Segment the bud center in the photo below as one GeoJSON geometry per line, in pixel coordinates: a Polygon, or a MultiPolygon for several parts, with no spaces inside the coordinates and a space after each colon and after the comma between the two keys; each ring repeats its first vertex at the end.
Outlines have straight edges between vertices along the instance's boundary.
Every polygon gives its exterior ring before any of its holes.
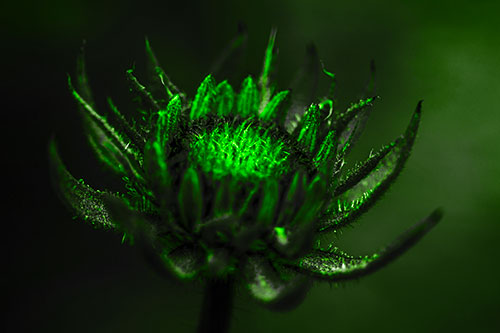
{"type": "Polygon", "coordinates": [[[288,159],[290,153],[282,141],[271,137],[266,130],[250,122],[246,121],[238,125],[230,123],[224,123],[208,131],[195,134],[191,143],[190,160],[200,166],[204,172],[211,174],[216,180],[226,176],[244,179],[260,179],[270,177],[278,177],[287,171],[289,166],[288,159]]]}

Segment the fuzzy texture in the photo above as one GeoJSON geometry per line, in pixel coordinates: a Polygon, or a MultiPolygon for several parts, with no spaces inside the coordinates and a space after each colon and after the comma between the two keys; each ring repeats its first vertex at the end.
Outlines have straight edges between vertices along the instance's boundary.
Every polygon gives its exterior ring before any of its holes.
{"type": "MultiPolygon", "coordinates": [[[[316,241],[320,235],[349,225],[376,202],[395,180],[408,158],[415,139],[421,116],[420,101],[404,134],[349,171],[342,172],[344,158],[359,136],[376,97],[364,98],[344,111],[336,110],[333,96],[334,74],[322,69],[332,81],[330,95],[317,100],[300,112],[288,89],[276,92],[271,79],[275,52],[275,32],[272,32],[265,54],[262,73],[258,79],[247,75],[238,92],[226,81],[217,84],[213,75],[208,75],[201,83],[194,98],[190,99],[173,84],[161,68],[147,40],[146,47],[149,64],[149,82],[144,86],[130,69],[125,73],[138,102],[138,118],[128,121],[109,98],[110,119],[95,109],[83,62],[83,53],[79,56],[75,87],[68,78],[70,90],[79,107],[90,144],[100,161],[124,181],[126,192],[118,193],[94,189],[73,177],[66,168],[58,154],[55,141],[51,141],[49,151],[53,181],[62,199],[76,215],[96,226],[122,232],[127,240],[138,245],[156,267],[184,279],[230,279],[243,283],[254,297],[273,308],[291,308],[301,302],[313,280],[339,281],[358,277],[376,270],[400,255],[423,236],[441,217],[438,209],[387,247],[372,255],[356,257],[347,254],[332,245],[326,249],[319,248],[316,241]]],[[[308,64],[319,64],[313,49],[308,64]]],[[[315,76],[314,69],[309,65],[303,73],[315,76]]]]}

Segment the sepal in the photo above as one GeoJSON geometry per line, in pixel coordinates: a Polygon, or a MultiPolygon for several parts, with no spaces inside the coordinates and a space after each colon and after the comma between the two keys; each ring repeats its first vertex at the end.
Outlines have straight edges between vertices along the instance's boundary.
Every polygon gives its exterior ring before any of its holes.
{"type": "Polygon", "coordinates": [[[370,208],[390,186],[398,176],[408,158],[416,136],[421,115],[421,102],[419,102],[403,137],[398,139],[392,144],[384,148],[377,154],[365,162],[365,165],[359,168],[339,185],[335,191],[338,195],[331,201],[329,206],[319,223],[318,227],[319,231],[325,231],[338,229],[348,224],[358,217],[370,208]]]}
{"type": "Polygon", "coordinates": [[[182,245],[171,251],[163,251],[161,258],[168,269],[176,276],[180,279],[190,280],[198,276],[202,270],[206,267],[206,257],[203,250],[189,245],[182,245]]]}
{"type": "Polygon", "coordinates": [[[298,260],[292,265],[300,272],[311,275],[313,277],[332,281],[336,281],[357,278],[375,271],[388,264],[401,255],[416,243],[432,228],[438,223],[442,216],[442,211],[438,208],[426,218],[416,224],[401,235],[392,243],[379,252],[369,256],[362,256],[358,257],[349,255],[334,247],[327,250],[316,250],[298,260]]]}
{"type": "Polygon", "coordinates": [[[291,310],[302,302],[312,284],[306,276],[300,274],[277,263],[271,263],[268,259],[255,255],[249,257],[244,267],[244,276],[247,281],[247,287],[251,295],[266,306],[274,310],[291,310]]]}

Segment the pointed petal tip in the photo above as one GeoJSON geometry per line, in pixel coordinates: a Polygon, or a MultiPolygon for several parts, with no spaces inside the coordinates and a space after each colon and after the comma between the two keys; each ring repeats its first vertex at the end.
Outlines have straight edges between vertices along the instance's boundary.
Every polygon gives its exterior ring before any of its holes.
{"type": "Polygon", "coordinates": [[[420,114],[421,113],[422,105],[424,101],[422,98],[420,101],[419,99],[419,101],[416,108],[415,112],[420,114]]]}
{"type": "Polygon", "coordinates": [[[444,214],[443,208],[442,207],[438,207],[433,211],[431,213],[424,221],[423,223],[427,224],[430,227],[432,227],[436,225],[442,218],[444,214]]]}

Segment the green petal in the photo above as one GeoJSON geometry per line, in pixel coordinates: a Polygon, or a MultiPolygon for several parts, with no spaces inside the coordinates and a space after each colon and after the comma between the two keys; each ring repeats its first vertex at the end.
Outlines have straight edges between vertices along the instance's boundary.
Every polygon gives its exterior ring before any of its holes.
{"type": "Polygon", "coordinates": [[[263,121],[269,121],[275,118],[283,111],[279,110],[285,105],[289,95],[289,91],[285,90],[278,93],[266,104],[259,116],[263,121]]]}
{"type": "Polygon", "coordinates": [[[237,104],[238,114],[243,117],[253,116],[257,111],[259,100],[259,95],[256,84],[251,76],[249,76],[243,81],[241,90],[238,96],[237,104]]]}
{"type": "Polygon", "coordinates": [[[317,165],[320,172],[330,177],[332,176],[335,171],[334,166],[337,160],[336,157],[337,148],[336,141],[336,132],[333,130],[328,132],[319,149],[314,160],[317,165]]]}
{"type": "Polygon", "coordinates": [[[58,153],[55,141],[51,140],[49,147],[49,156],[51,175],[56,189],[61,198],[78,217],[90,222],[94,226],[109,229],[115,228],[116,224],[111,218],[109,214],[109,208],[105,203],[104,199],[107,197],[115,197],[117,201],[122,199],[113,195],[113,194],[96,190],[87,185],[81,180],[76,180],[68,171],[62,161],[58,153]]]}
{"type": "Polygon", "coordinates": [[[442,216],[442,212],[438,209],[421,221],[405,232],[391,244],[378,253],[368,256],[357,257],[348,255],[336,248],[332,248],[328,250],[316,250],[297,261],[294,265],[299,272],[305,273],[317,278],[326,279],[332,281],[351,279],[374,272],[392,261],[398,257],[420,240],[428,231],[438,223],[442,216]]]}
{"type": "Polygon", "coordinates": [[[276,37],[277,29],[272,29],[269,39],[268,45],[266,49],[264,58],[263,67],[261,75],[259,79],[259,86],[261,90],[260,102],[260,106],[258,108],[260,114],[271,99],[272,91],[270,81],[270,77],[273,69],[274,57],[276,50],[274,46],[276,37]]]}
{"type": "Polygon", "coordinates": [[[182,107],[181,100],[179,95],[175,95],[169,102],[167,106],[166,110],[161,110],[158,114],[157,125],[156,138],[156,142],[158,142],[163,149],[167,149],[167,144],[175,134],[179,121],[181,114],[182,107]]]}
{"type": "Polygon", "coordinates": [[[183,224],[187,230],[192,230],[193,226],[199,224],[201,220],[203,205],[203,200],[200,181],[197,171],[193,168],[189,167],[185,172],[179,190],[178,200],[179,210],[183,224]]]}
{"type": "Polygon", "coordinates": [[[269,178],[264,181],[262,188],[263,192],[261,198],[260,208],[257,216],[257,220],[259,224],[265,225],[269,225],[275,221],[276,210],[279,198],[279,182],[272,178],[269,178]]]}
{"type": "Polygon", "coordinates": [[[320,114],[318,106],[315,104],[311,104],[308,110],[295,130],[297,134],[297,141],[301,143],[308,151],[312,153],[315,149],[317,139],[318,135],[318,129],[320,120],[320,114]]]}
{"type": "Polygon", "coordinates": [[[331,80],[331,83],[329,88],[329,92],[327,98],[332,101],[334,100],[334,94],[335,90],[336,80],[335,74],[330,72],[323,66],[322,70],[324,74],[328,76],[331,80]]]}
{"type": "Polygon", "coordinates": [[[310,286],[310,282],[308,278],[282,266],[274,265],[267,259],[259,256],[251,256],[246,264],[244,268],[244,275],[247,281],[247,286],[252,296],[269,307],[275,310],[289,310],[301,303],[307,292],[310,286]]]}
{"type": "Polygon", "coordinates": [[[366,168],[361,167],[359,172],[354,172],[351,177],[343,181],[336,193],[342,193],[333,199],[319,224],[319,231],[338,229],[348,224],[363,213],[373,205],[389,187],[394,181],[401,171],[405,163],[408,158],[415,139],[421,115],[421,102],[419,102],[410,122],[403,137],[397,140],[391,145],[385,148],[377,155],[372,160],[368,159],[366,168]]]}
{"type": "Polygon", "coordinates": [[[215,91],[215,82],[212,76],[208,75],[203,81],[200,85],[198,89],[195,97],[193,101],[190,114],[190,118],[194,120],[204,116],[211,111],[211,104],[212,104],[215,91]]]}
{"type": "Polygon", "coordinates": [[[215,91],[215,95],[214,110],[218,116],[225,116],[230,114],[233,108],[235,96],[233,89],[227,81],[224,81],[217,85],[215,91]]]}

